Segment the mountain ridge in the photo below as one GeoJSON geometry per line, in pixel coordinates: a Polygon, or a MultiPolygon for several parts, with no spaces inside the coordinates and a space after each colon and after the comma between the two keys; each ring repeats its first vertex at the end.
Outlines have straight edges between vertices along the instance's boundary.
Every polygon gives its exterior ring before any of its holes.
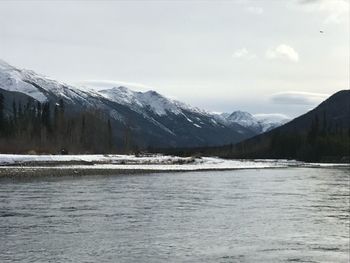
{"type": "Polygon", "coordinates": [[[4,97],[4,113],[9,122],[15,116],[14,109],[22,108],[30,102],[31,107],[36,111],[42,111],[42,107],[37,109],[36,104],[48,105],[52,118],[56,105],[64,104],[65,115],[70,118],[84,118],[80,115],[84,112],[98,112],[104,122],[110,121],[110,125],[113,132],[113,141],[117,148],[127,148],[126,144],[132,145],[131,147],[144,149],[150,147],[157,147],[210,146],[237,142],[255,135],[255,132],[236,123],[227,124],[227,122],[216,115],[178,101],[169,99],[155,91],[137,92],[122,86],[98,90],[73,86],[36,73],[30,70],[16,68],[3,61],[0,61],[0,92],[4,97]],[[125,134],[127,132],[130,142],[126,143],[125,134]]]}
{"type": "MultiPolygon", "coordinates": [[[[156,114],[160,116],[166,114],[166,112],[171,112],[177,115],[181,113],[183,109],[199,113],[203,115],[210,116],[213,120],[225,125],[237,124],[252,131],[255,135],[269,130],[284,123],[282,122],[274,122],[266,126],[265,122],[255,119],[256,125],[252,126],[249,121],[235,120],[231,117],[235,112],[225,117],[225,114],[220,114],[221,118],[216,114],[197,108],[176,100],[169,99],[155,91],[151,90],[144,92],[134,91],[124,86],[120,86],[98,90],[82,85],[73,86],[53,79],[37,73],[31,70],[22,69],[18,69],[10,65],[4,61],[0,59],[0,69],[9,71],[9,69],[15,72],[15,78],[16,82],[21,84],[20,80],[24,78],[19,74],[23,74],[25,79],[23,84],[11,89],[7,88],[8,91],[16,91],[21,92],[41,102],[47,101],[46,95],[48,92],[47,88],[54,92],[56,96],[62,97],[71,100],[72,95],[75,97],[81,97],[81,102],[84,101],[89,104],[88,97],[100,97],[129,107],[142,114],[143,111],[148,107],[156,114]],[[42,85],[44,81],[49,82],[42,85]],[[40,86],[47,87],[46,89],[40,86]]],[[[240,111],[236,111],[244,114],[253,118],[250,113],[240,111]]],[[[3,82],[0,77],[0,87],[4,88],[3,82]]],[[[194,121],[186,117],[188,121],[192,122],[194,121]]],[[[13,78],[14,74],[10,74],[13,78]]],[[[193,124],[198,126],[201,124],[193,124]]]]}
{"type": "Polygon", "coordinates": [[[221,113],[220,115],[229,123],[235,123],[247,128],[251,130],[257,134],[261,134],[262,133],[267,132],[290,121],[290,118],[281,114],[251,114],[248,112],[238,110],[231,113],[221,113]]]}
{"type": "Polygon", "coordinates": [[[182,149],[175,152],[168,153],[185,155],[197,153],[204,155],[213,155],[228,158],[288,159],[295,159],[304,161],[321,162],[350,162],[350,90],[342,90],[337,92],[321,103],[315,108],[283,125],[265,133],[249,138],[238,143],[219,147],[214,147],[191,149],[182,149]]]}

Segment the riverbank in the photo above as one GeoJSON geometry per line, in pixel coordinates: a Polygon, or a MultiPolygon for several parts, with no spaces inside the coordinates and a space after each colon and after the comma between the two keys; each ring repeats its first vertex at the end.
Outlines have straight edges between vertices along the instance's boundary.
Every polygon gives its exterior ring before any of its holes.
{"type": "Polygon", "coordinates": [[[335,164],[313,163],[306,163],[293,160],[230,160],[213,157],[184,157],[157,155],[140,156],[130,155],[0,155],[0,177],[23,177],[46,176],[72,176],[95,175],[139,174],[145,173],[168,172],[201,171],[215,171],[226,170],[249,169],[287,168],[294,167],[323,168],[341,168],[350,169],[350,164],[335,164]]]}

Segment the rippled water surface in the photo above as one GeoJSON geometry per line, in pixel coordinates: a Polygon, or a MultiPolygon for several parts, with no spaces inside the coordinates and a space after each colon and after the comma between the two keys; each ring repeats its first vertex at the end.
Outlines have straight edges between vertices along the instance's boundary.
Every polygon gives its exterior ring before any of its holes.
{"type": "Polygon", "coordinates": [[[0,262],[165,262],[262,262],[349,262],[349,170],[292,168],[288,169],[244,170],[217,172],[159,173],[155,174],[75,177],[43,177],[35,179],[0,179],[0,262]]]}

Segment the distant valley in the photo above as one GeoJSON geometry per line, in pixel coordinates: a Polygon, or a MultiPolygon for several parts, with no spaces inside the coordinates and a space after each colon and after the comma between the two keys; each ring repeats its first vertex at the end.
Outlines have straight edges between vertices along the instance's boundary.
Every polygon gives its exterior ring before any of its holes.
{"type": "Polygon", "coordinates": [[[220,156],[225,158],[262,159],[294,159],[312,162],[350,162],[350,90],[341,90],[331,96],[312,110],[279,127],[245,140],[234,145],[229,145],[217,147],[206,147],[198,148],[169,150],[168,153],[183,155],[191,155],[195,154],[220,156]]]}

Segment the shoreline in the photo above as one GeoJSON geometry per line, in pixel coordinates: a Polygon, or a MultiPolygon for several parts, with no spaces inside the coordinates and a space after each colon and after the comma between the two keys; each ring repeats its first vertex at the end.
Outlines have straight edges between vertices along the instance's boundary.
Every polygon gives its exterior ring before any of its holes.
{"type": "Polygon", "coordinates": [[[74,176],[97,175],[116,175],[141,174],[177,172],[214,171],[240,170],[245,169],[306,168],[345,168],[350,170],[350,164],[341,164],[335,163],[331,164],[319,163],[307,163],[294,160],[274,159],[257,159],[253,160],[237,159],[224,159],[216,157],[187,157],[169,156],[158,154],[144,156],[126,155],[10,155],[0,154],[0,178],[12,178],[19,177],[28,178],[46,176],[74,176]]]}
{"type": "Polygon", "coordinates": [[[140,174],[163,173],[195,172],[222,171],[246,170],[267,169],[284,169],[289,167],[265,167],[225,168],[208,168],[194,167],[191,169],[185,168],[181,169],[161,168],[157,169],[152,167],[152,169],[142,168],[137,168],[133,169],[127,168],[109,168],[95,167],[97,168],[89,167],[65,167],[49,166],[45,167],[25,166],[4,166],[0,168],[0,178],[23,178],[27,177],[29,178],[47,176],[51,177],[70,176],[109,175],[131,175],[140,174]]]}
{"type": "Polygon", "coordinates": [[[25,178],[48,177],[83,176],[103,176],[108,175],[112,176],[123,175],[138,175],[156,173],[169,173],[192,172],[206,172],[211,171],[215,172],[220,171],[249,170],[272,169],[304,168],[314,169],[316,168],[327,169],[350,169],[350,165],[342,165],[322,166],[318,164],[312,164],[305,166],[279,166],[233,167],[202,167],[198,166],[190,167],[159,167],[158,170],[155,166],[150,167],[144,166],[143,168],[138,166],[134,168],[128,166],[124,168],[119,166],[115,167],[110,166],[106,167],[98,166],[94,167],[94,165],[90,166],[82,165],[84,166],[66,166],[62,167],[58,166],[0,166],[0,179],[5,178],[25,178]]]}

